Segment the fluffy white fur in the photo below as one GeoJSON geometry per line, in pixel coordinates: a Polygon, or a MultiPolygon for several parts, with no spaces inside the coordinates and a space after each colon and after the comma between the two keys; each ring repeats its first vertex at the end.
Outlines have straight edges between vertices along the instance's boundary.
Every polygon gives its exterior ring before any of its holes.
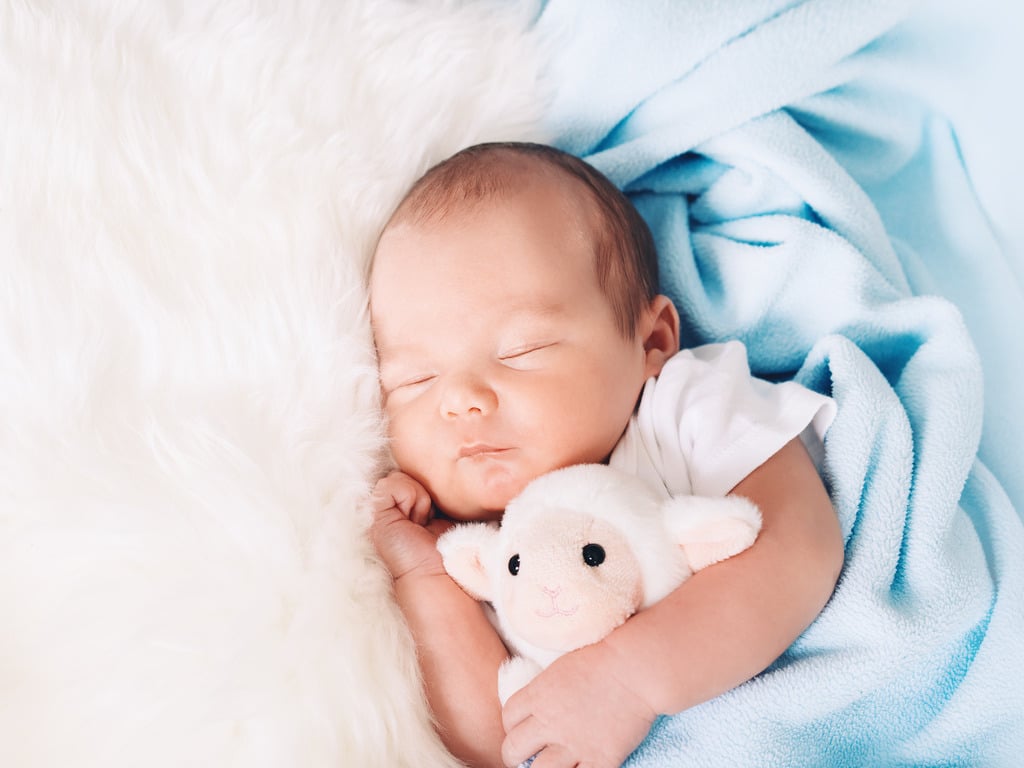
{"type": "Polygon", "coordinates": [[[61,766],[454,766],[433,734],[418,683],[411,643],[390,598],[389,581],[367,545],[360,502],[380,465],[383,446],[362,279],[372,242],[402,189],[430,163],[480,139],[538,137],[540,50],[528,33],[532,5],[350,0],[145,2],[27,0],[0,4],[0,719],[0,765],[11,768],[61,766]]]}

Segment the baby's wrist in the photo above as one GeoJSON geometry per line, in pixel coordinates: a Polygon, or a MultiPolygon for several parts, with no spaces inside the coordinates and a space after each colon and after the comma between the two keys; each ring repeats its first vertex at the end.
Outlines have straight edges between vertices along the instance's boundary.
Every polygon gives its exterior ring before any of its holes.
{"type": "Polygon", "coordinates": [[[427,562],[406,568],[398,572],[391,570],[396,589],[399,584],[406,585],[436,585],[442,580],[454,584],[441,563],[431,563],[427,562]]]}
{"type": "Polygon", "coordinates": [[[650,670],[637,663],[637,658],[619,644],[614,632],[591,646],[597,654],[593,663],[599,665],[623,690],[632,694],[640,706],[648,711],[651,720],[662,714],[667,714],[664,707],[659,705],[645,683],[647,677],[645,673],[650,670]]]}

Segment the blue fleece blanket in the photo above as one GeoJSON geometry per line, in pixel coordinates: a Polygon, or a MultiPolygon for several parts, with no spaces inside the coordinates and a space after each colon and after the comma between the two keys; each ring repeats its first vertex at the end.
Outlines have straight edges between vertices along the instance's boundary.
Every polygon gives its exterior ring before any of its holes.
{"type": "Polygon", "coordinates": [[[837,399],[839,413],[827,437],[822,466],[846,537],[846,563],[837,590],[821,617],[769,670],[734,691],[684,713],[661,719],[627,764],[631,766],[1019,765],[1024,745],[1024,465],[1020,458],[1024,410],[1017,393],[1024,378],[1024,292],[975,199],[950,125],[886,83],[886,62],[898,49],[907,2],[847,0],[623,3],[612,0],[550,0],[536,23],[557,50],[549,73],[554,84],[549,119],[557,144],[587,158],[627,190],[649,222],[660,248],[664,287],[685,314],[684,342],[693,343],[739,338],[748,344],[754,371],[769,378],[792,377],[837,399]]]}

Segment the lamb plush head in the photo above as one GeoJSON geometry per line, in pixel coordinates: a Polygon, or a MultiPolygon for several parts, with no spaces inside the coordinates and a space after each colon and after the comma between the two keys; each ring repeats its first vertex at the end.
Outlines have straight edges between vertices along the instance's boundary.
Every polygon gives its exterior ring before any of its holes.
{"type": "Polygon", "coordinates": [[[437,541],[447,571],[472,597],[492,603],[500,632],[513,651],[544,668],[561,654],[598,641],[636,612],[663,598],[695,571],[749,548],[760,530],[760,515],[755,505],[740,497],[708,498],[687,496],[666,500],[636,477],[602,465],[579,465],[551,472],[533,481],[508,505],[501,524],[467,523],[454,526],[437,541]]]}

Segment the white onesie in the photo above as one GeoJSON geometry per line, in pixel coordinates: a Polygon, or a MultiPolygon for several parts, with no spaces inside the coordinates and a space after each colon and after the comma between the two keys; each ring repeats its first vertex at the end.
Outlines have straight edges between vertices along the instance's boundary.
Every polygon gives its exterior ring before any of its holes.
{"type": "Polygon", "coordinates": [[[820,441],[835,415],[835,401],[793,382],[772,383],[751,376],[744,344],[736,341],[681,350],[668,361],[659,375],[646,381],[639,406],[609,460],[611,466],[635,474],[670,496],[682,495],[723,496],[751,472],[809,426],[807,438],[820,441]]]}

